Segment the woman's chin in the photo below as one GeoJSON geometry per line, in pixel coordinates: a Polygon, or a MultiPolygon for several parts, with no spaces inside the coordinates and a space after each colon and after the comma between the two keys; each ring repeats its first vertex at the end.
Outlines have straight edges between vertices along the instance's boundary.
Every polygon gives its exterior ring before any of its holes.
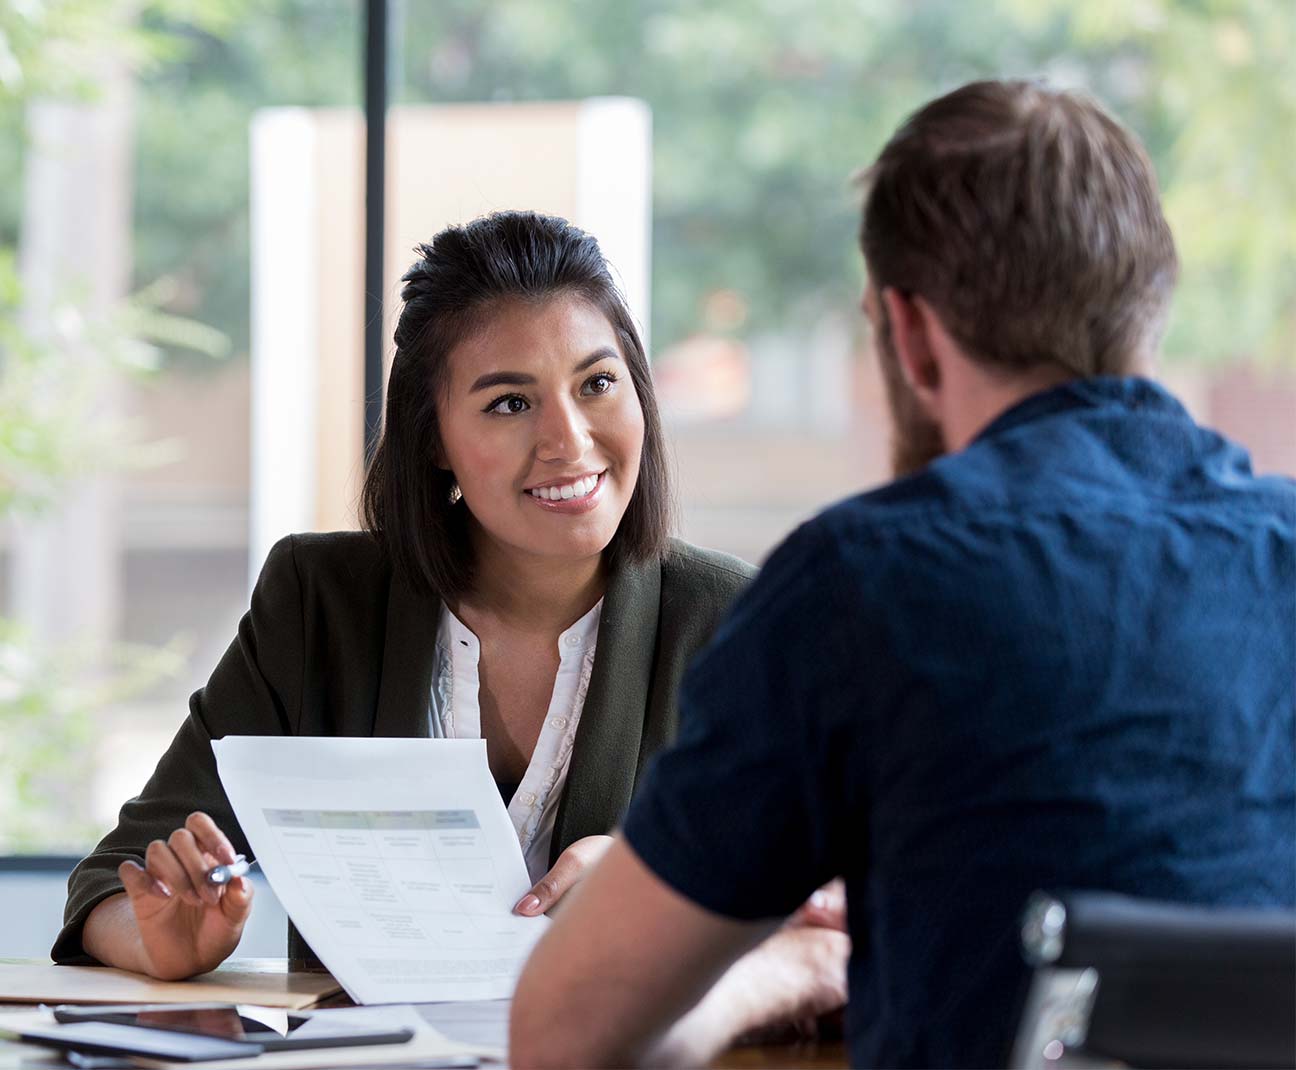
{"type": "Polygon", "coordinates": [[[616,528],[602,523],[574,523],[567,518],[560,526],[538,523],[529,525],[515,544],[526,553],[550,559],[557,563],[582,561],[599,555],[607,548],[615,534],[616,528]]]}
{"type": "Polygon", "coordinates": [[[572,562],[583,561],[601,554],[611,542],[612,534],[592,533],[584,537],[572,535],[560,539],[544,540],[542,545],[537,546],[536,551],[539,555],[554,559],[557,562],[572,562]]]}

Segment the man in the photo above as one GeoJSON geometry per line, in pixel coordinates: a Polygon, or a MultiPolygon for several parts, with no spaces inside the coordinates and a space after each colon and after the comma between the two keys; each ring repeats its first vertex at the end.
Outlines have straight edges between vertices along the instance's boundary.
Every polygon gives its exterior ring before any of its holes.
{"type": "Polygon", "coordinates": [[[1086,98],[1022,83],[975,83],[928,104],[898,131],[867,175],[861,241],[869,278],[863,306],[874,327],[894,415],[898,481],[829,509],[781,545],[684,681],[679,742],[656,762],[615,843],[537,949],[518,987],[512,1023],[512,1066],[703,1060],[744,1001],[725,970],[827,879],[845,876],[852,941],[847,1022],[852,1066],[992,1066],[1007,1059],[1024,971],[1017,946],[1020,912],[1032,889],[1094,888],[1191,903],[1292,907],[1296,901],[1296,658],[1296,488],[1289,480],[1253,477],[1243,451],[1194,423],[1174,399],[1147,379],[1178,268],[1149,163],[1132,136],[1086,98]]]}

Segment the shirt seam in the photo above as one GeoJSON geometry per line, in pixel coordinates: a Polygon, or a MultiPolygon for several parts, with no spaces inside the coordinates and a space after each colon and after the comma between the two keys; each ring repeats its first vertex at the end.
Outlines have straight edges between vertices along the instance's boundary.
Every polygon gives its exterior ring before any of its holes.
{"type": "MultiPolygon", "coordinates": [[[[873,528],[890,535],[892,529],[917,517],[930,518],[988,526],[1033,519],[1053,519],[1067,513],[1082,513],[1088,517],[1125,517],[1137,519],[1147,515],[1132,507],[1089,502],[1077,499],[1045,499],[1027,506],[969,504],[951,508],[927,502],[898,505],[890,503],[877,507],[878,511],[885,509],[888,515],[838,518],[825,515],[824,527],[832,530],[833,535],[858,532],[862,528],[873,528]]],[[[1243,518],[1260,521],[1274,517],[1275,513],[1256,508],[1248,509],[1218,502],[1208,497],[1190,499],[1143,496],[1138,500],[1162,505],[1211,506],[1211,517],[1243,518]]],[[[846,503],[846,507],[872,512],[874,507],[862,501],[846,503]]]]}
{"type": "Polygon", "coordinates": [[[680,557],[680,561],[686,561],[691,564],[697,564],[714,574],[721,574],[749,582],[753,579],[752,575],[726,565],[706,561],[696,558],[686,558],[680,557]]]}

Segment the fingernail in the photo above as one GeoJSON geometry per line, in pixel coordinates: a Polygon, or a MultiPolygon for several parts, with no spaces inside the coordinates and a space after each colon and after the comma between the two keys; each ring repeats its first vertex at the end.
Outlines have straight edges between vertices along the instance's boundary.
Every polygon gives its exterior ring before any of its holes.
{"type": "Polygon", "coordinates": [[[537,896],[533,894],[528,894],[521,899],[516,908],[516,912],[527,914],[533,913],[539,910],[541,904],[537,896]]]}
{"type": "Polygon", "coordinates": [[[170,888],[163,882],[155,879],[153,883],[153,888],[154,892],[165,898],[171,898],[173,894],[170,888]]]}
{"type": "Polygon", "coordinates": [[[810,898],[810,904],[813,908],[822,910],[828,907],[828,895],[822,891],[815,891],[810,898]]]}

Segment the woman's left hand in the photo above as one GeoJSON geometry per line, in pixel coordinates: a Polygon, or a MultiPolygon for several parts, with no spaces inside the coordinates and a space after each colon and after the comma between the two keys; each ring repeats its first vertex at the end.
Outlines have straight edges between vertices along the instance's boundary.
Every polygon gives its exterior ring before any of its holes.
{"type": "Polygon", "coordinates": [[[577,840],[561,853],[553,866],[514,907],[514,913],[525,916],[537,916],[554,908],[567,892],[589,872],[614,840],[610,835],[593,835],[577,840]]]}

